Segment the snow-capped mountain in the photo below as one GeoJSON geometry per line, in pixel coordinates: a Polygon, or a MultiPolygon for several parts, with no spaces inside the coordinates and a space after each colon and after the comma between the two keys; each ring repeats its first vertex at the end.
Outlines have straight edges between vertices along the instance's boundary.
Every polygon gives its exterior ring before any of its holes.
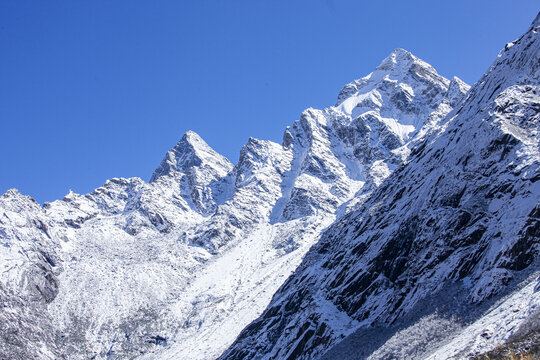
{"type": "Polygon", "coordinates": [[[250,138],[242,149],[239,161],[234,166],[193,132],[189,132],[169,151],[148,182],[135,178],[113,178],[90,194],[81,195],[71,192],[61,200],[39,206],[30,198],[12,190],[0,197],[0,230],[2,267],[1,288],[4,305],[1,356],[9,358],[72,359],[102,358],[215,359],[229,346],[244,327],[260,315],[276,291],[300,263],[303,256],[332,222],[360,205],[383,180],[404,163],[412,146],[438,128],[438,124],[468,90],[468,86],[456,78],[451,81],[440,76],[431,66],[402,49],[396,49],[373,73],[344,87],[339,96],[337,105],[323,110],[308,109],[285,131],[282,144],[250,138]]]}
{"type": "MultiPolygon", "coordinates": [[[[404,165],[390,175],[361,206],[339,218],[322,236],[306,255],[299,267],[277,292],[263,314],[246,328],[220,359],[462,359],[477,356],[502,344],[539,331],[540,301],[540,155],[539,151],[540,95],[540,14],[521,38],[506,45],[488,71],[446,117],[433,114],[424,126],[431,128],[414,145],[404,165]]],[[[364,79],[347,86],[340,97],[340,106],[357,101],[349,98],[359,86],[368,86],[364,79]]],[[[407,135],[407,125],[419,125],[411,119],[402,123],[396,134],[407,135]]],[[[365,101],[373,104],[376,98],[370,96],[365,101]]],[[[387,59],[378,69],[386,69],[387,59]]]]}
{"type": "Polygon", "coordinates": [[[193,132],[187,132],[168,153],[147,182],[137,178],[113,178],[86,196],[70,192],[63,199],[41,205],[12,189],[0,197],[0,303],[0,359],[205,359],[226,358],[315,358],[330,350],[341,356],[367,338],[373,344],[365,349],[382,358],[401,347],[408,355],[428,343],[430,356],[488,349],[509,335],[497,330],[520,326],[538,307],[538,289],[524,280],[537,269],[538,220],[538,63],[537,19],[526,36],[506,47],[490,70],[472,90],[458,78],[447,80],[428,64],[402,49],[395,49],[372,73],[343,87],[336,105],[322,110],[308,109],[284,132],[282,144],[249,138],[234,166],[193,132]],[[419,343],[403,343],[424,326],[431,327],[430,338],[417,337],[419,343]],[[487,333],[484,324],[497,324],[487,333]],[[478,314],[492,305],[491,311],[482,316],[478,314]]]}

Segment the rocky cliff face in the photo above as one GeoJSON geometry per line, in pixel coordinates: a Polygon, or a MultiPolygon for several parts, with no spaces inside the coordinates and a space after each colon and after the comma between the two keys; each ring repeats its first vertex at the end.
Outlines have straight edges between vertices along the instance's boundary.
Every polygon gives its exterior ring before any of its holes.
{"type": "MultiPolygon", "coordinates": [[[[519,334],[537,330],[540,302],[538,276],[540,272],[540,186],[539,146],[540,90],[540,15],[523,36],[503,49],[492,66],[462,101],[437,100],[433,107],[456,106],[445,118],[433,112],[404,164],[384,181],[360,207],[337,220],[310,250],[299,267],[274,296],[271,303],[260,317],[245,328],[221,359],[281,359],[348,358],[352,359],[425,358],[466,358],[493,348],[519,334]]],[[[401,86],[402,91],[390,97],[393,111],[418,114],[415,106],[406,104],[407,94],[414,93],[401,86]]],[[[340,95],[339,107],[346,106],[360,86],[368,86],[370,77],[347,85],[340,95]]],[[[418,125],[413,118],[401,123],[400,136],[380,138],[383,143],[396,146],[408,136],[407,125],[418,125]]],[[[384,72],[402,52],[397,51],[377,69],[384,72]]],[[[437,86],[426,86],[424,91],[438,97],[437,86]]],[[[361,98],[366,103],[376,103],[377,96],[361,98]]]]}
{"type": "Polygon", "coordinates": [[[508,336],[510,327],[524,328],[524,319],[530,319],[538,305],[538,289],[526,281],[538,267],[538,61],[537,20],[525,36],[506,47],[490,70],[471,91],[460,79],[443,79],[432,67],[403,49],[396,49],[372,73],[343,87],[336,105],[322,110],[308,109],[284,132],[282,144],[249,138],[235,166],[212,149],[196,133],[188,132],[167,154],[148,182],[135,178],[113,178],[88,195],[70,193],[62,199],[41,206],[12,189],[0,197],[0,303],[0,357],[14,359],[185,359],[217,359],[239,337],[222,358],[316,358],[329,350],[341,357],[363,340],[372,345],[362,347],[368,355],[405,357],[426,348],[425,357],[484,350],[508,336]],[[403,341],[427,326],[428,337],[414,336],[418,343],[403,341]],[[483,317],[478,314],[492,305],[492,311],[483,317]],[[506,291],[508,298],[494,304],[506,291]],[[497,324],[486,331],[485,324],[497,324]]]}
{"type": "Polygon", "coordinates": [[[0,230],[5,268],[2,279],[5,302],[2,355],[11,358],[132,358],[136,357],[205,359],[216,358],[232,343],[243,327],[260,315],[278,288],[296,268],[305,254],[331,222],[358,207],[394,170],[404,164],[414,144],[431,135],[445,116],[467,92],[468,86],[456,78],[451,81],[440,76],[431,66],[402,49],[396,49],[373,73],[348,85],[341,91],[337,105],[323,110],[309,109],[285,131],[282,144],[250,138],[242,150],[236,166],[213,150],[195,133],[189,132],[169,151],[148,182],[135,178],[113,178],[90,194],[80,195],[71,192],[62,199],[40,206],[13,191],[3,194],[0,209],[3,213],[0,230]],[[12,335],[18,320],[26,324],[16,337],[12,335]]]}
{"type": "Polygon", "coordinates": [[[59,290],[58,274],[61,270],[58,254],[58,244],[51,238],[50,221],[44,216],[39,205],[29,197],[21,195],[15,190],[10,190],[0,197],[0,267],[1,271],[0,288],[0,357],[7,359],[22,359],[26,358],[59,359],[64,358],[55,340],[51,317],[46,307],[54,300],[59,290]]]}

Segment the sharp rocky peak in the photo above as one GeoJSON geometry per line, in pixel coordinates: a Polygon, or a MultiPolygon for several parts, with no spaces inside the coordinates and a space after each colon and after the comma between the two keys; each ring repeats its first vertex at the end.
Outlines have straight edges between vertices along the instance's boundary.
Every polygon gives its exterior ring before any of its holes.
{"type": "Polygon", "coordinates": [[[463,97],[463,93],[464,94],[470,89],[470,85],[467,84],[462,80],[456,76],[454,76],[449,85],[448,90],[447,97],[453,97],[455,93],[456,94],[460,94],[459,98],[460,97],[463,97]]]}
{"type": "MultiPolygon", "coordinates": [[[[336,238],[324,237],[324,241],[337,246],[358,232],[353,226],[369,221],[351,217],[362,209],[370,209],[364,214],[379,213],[380,225],[396,223],[402,216],[392,209],[393,203],[379,211],[379,202],[371,201],[371,193],[381,185],[394,195],[383,201],[401,203],[419,192],[421,173],[401,178],[391,186],[383,182],[395,170],[403,172],[410,155],[420,157],[421,144],[413,148],[411,142],[426,133],[436,140],[441,123],[452,110],[464,106],[461,100],[469,87],[459,79],[448,80],[441,76],[428,64],[403,49],[396,49],[370,74],[347,85],[342,92],[337,106],[321,110],[309,109],[285,131],[282,144],[250,138],[242,150],[235,166],[215,151],[196,132],[188,131],[166,155],[148,183],[138,179],[112,179],[91,194],[79,195],[72,193],[44,208],[43,214],[38,213],[39,208],[17,200],[21,196],[12,191],[0,198],[0,238],[3,234],[1,210],[9,205],[11,213],[22,212],[20,217],[12,216],[9,226],[22,228],[11,237],[24,236],[31,245],[34,238],[50,236],[68,245],[58,247],[60,256],[67,260],[59,294],[50,307],[53,318],[65,323],[69,339],[58,345],[71,355],[104,357],[113,352],[118,359],[136,357],[142,351],[153,352],[156,358],[216,358],[234,339],[242,327],[262,312],[279,286],[296,268],[312,245],[318,242],[322,232],[335,218],[355,220],[348,235],[335,232],[336,238]],[[27,213],[36,214],[33,229],[27,230],[27,213]],[[84,343],[80,342],[81,324],[88,325],[84,343]],[[146,322],[147,315],[164,325],[157,330],[154,322],[146,322]],[[149,342],[149,329],[160,332],[149,342]],[[171,345],[158,350],[168,338],[171,345]],[[394,218],[381,218],[385,213],[394,214],[394,218]],[[428,121],[425,133],[418,129],[428,121]],[[122,300],[111,307],[110,299],[122,300]],[[80,343],[80,348],[70,350],[72,345],[80,343]],[[103,323],[116,325],[101,328],[103,323]]],[[[322,327],[315,331],[306,327],[307,321],[289,328],[304,328],[305,339],[333,339],[322,327]]],[[[406,256],[391,252],[403,249],[392,244],[382,260],[395,259],[398,264],[406,256]]],[[[395,240],[407,241],[415,230],[416,222],[412,221],[395,240]]],[[[451,206],[454,188],[439,196],[451,206]]],[[[438,159],[416,169],[436,171],[438,159]]],[[[280,327],[277,339],[296,341],[280,327]]],[[[284,324],[293,322],[287,313],[279,312],[284,324]]],[[[345,269],[344,282],[348,273],[356,279],[362,273],[345,269]]],[[[495,82],[487,82],[490,95],[499,84],[495,82]]],[[[333,252],[337,264],[349,259],[333,252]]],[[[297,308],[299,301],[286,306],[304,316],[297,308]]],[[[461,221],[476,222],[466,212],[461,221]]],[[[363,249],[354,242],[344,249],[363,249]]],[[[336,306],[322,298],[321,306],[336,306]]],[[[368,230],[379,223],[364,224],[368,230]]],[[[474,164],[467,156],[463,163],[474,164]]],[[[403,214],[418,212],[408,208],[403,214]]],[[[247,351],[260,351],[242,346],[247,351]]],[[[340,222],[331,229],[339,229],[340,222]]]]}
{"type": "Polygon", "coordinates": [[[427,115],[436,109],[443,99],[449,88],[451,81],[438,74],[432,66],[405,50],[397,48],[393,51],[373,72],[362,78],[345,85],[339,94],[336,109],[352,118],[356,118],[375,112],[379,117],[394,119],[399,125],[411,126],[417,129],[421,126],[427,115]]]}
{"type": "Polygon", "coordinates": [[[376,76],[378,75],[383,78],[386,76],[392,76],[397,78],[398,80],[411,82],[412,78],[418,81],[427,80],[437,83],[442,83],[446,88],[451,81],[439,75],[435,69],[428,63],[417,57],[408,51],[400,48],[397,48],[377,66],[375,72],[370,75],[377,79],[381,78],[376,76]]]}
{"type": "MultiPolygon", "coordinates": [[[[303,259],[302,263],[274,296],[266,310],[238,336],[235,343],[219,359],[226,360],[253,358],[322,359],[351,358],[413,358],[430,359],[481,358],[480,353],[512,340],[513,334],[535,334],[539,327],[534,323],[540,303],[538,290],[540,213],[538,180],[540,176],[538,137],[540,86],[540,17],[525,35],[506,46],[490,69],[461,101],[457,99],[468,87],[457,78],[441,81],[437,74],[402,50],[396,50],[374,73],[352,84],[358,88],[343,101],[360,99],[371,91],[382,96],[372,98],[382,104],[369,110],[366,101],[353,122],[364,119],[361,112],[375,111],[382,120],[384,106],[399,105],[391,96],[399,93],[398,89],[386,89],[372,79],[404,81],[414,90],[415,100],[426,109],[426,99],[435,96],[444,98],[434,118],[445,118],[432,140],[422,142],[412,150],[406,162],[389,176],[357,209],[341,217],[328,228],[303,259]],[[401,75],[391,73],[398,62],[406,63],[407,72],[401,75]],[[456,329],[448,331],[447,319],[455,321],[456,329]],[[417,89],[428,90],[419,97],[417,89]]],[[[393,119],[398,120],[408,112],[400,110],[393,119]]]]}
{"type": "Polygon", "coordinates": [[[8,190],[2,195],[0,195],[0,208],[20,209],[14,211],[19,211],[22,209],[36,208],[39,212],[40,207],[36,200],[29,196],[21,194],[17,189],[13,188],[8,190]]]}
{"type": "Polygon", "coordinates": [[[451,106],[457,104],[468,90],[469,86],[457,78],[450,80],[438,74],[432,66],[405,50],[398,48],[385,58],[375,70],[366,76],[347,84],[341,91],[338,97],[337,105],[331,108],[335,114],[344,118],[343,123],[351,122],[365,124],[372,129],[381,129],[393,139],[392,143],[403,145],[414,138],[425,124],[429,116],[437,110],[441,119],[451,109],[447,106],[441,109],[440,104],[444,102],[451,106]]]}
{"type": "Polygon", "coordinates": [[[400,70],[406,69],[413,65],[416,62],[422,61],[410,52],[401,48],[395,48],[392,52],[388,57],[386,57],[376,69],[379,70],[400,70]]]}
{"type": "Polygon", "coordinates": [[[416,82],[426,79],[430,80],[445,88],[450,84],[450,81],[439,75],[433,67],[429,64],[403,49],[397,48],[376,67],[375,71],[362,78],[345,85],[338,95],[338,100],[337,105],[341,104],[347,99],[356,94],[365,92],[375,87],[379,84],[389,79],[396,80],[401,83],[411,83],[411,75],[417,79],[410,84],[411,86],[416,82]]]}
{"type": "Polygon", "coordinates": [[[207,168],[218,176],[225,176],[231,170],[233,166],[228,159],[218,153],[213,149],[196,133],[192,131],[187,131],[177,144],[172,149],[168,151],[165,157],[152,176],[150,182],[153,182],[163,176],[174,176],[178,174],[185,174],[193,168],[207,168]]]}

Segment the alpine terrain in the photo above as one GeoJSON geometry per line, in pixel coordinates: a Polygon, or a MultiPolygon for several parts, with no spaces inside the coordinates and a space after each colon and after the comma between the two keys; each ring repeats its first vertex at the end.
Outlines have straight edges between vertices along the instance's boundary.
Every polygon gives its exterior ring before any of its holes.
{"type": "Polygon", "coordinates": [[[540,14],[521,38],[506,45],[488,71],[468,93],[422,142],[416,143],[404,165],[392,173],[361,206],[338,219],[309,251],[298,268],[277,292],[263,314],[243,331],[222,359],[469,359],[508,342],[531,339],[532,343],[521,349],[525,354],[535,346],[535,358],[539,358],[540,308],[540,168],[539,164],[540,72],[540,14]]]}
{"type": "Polygon", "coordinates": [[[505,47],[487,73],[471,88],[457,77],[450,80],[439,75],[433,67],[403,49],[395,49],[373,72],[346,85],[339,94],[337,104],[322,110],[309,108],[284,132],[282,144],[249,138],[235,165],[215,151],[194,132],[188,131],[163,159],[147,182],[139,178],[114,178],[85,196],[71,192],[62,199],[41,205],[13,188],[0,197],[0,359],[365,359],[469,358],[508,342],[530,338],[540,331],[540,243],[539,168],[540,60],[540,15],[524,36],[505,47]]]}

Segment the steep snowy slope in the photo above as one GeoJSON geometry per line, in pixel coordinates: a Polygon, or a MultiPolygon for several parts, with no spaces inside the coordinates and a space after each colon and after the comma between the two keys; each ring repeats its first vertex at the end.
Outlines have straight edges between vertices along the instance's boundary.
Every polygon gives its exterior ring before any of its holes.
{"type": "MultiPolygon", "coordinates": [[[[295,124],[285,131],[283,145],[251,138],[241,151],[239,162],[222,182],[233,184],[230,197],[206,220],[181,235],[182,242],[200,246],[214,254],[226,249],[223,255],[211,260],[209,265],[191,282],[186,292],[174,306],[174,312],[183,326],[177,333],[174,344],[155,355],[156,359],[200,358],[204,359],[215,358],[231,343],[242,328],[259,315],[279,286],[298,265],[305,253],[318,238],[321,232],[335,217],[334,212],[342,213],[344,208],[338,209],[356,194],[361,198],[367,194],[388,175],[393,167],[403,163],[414,135],[386,147],[376,140],[381,132],[390,133],[394,130],[382,126],[370,128],[333,106],[324,110],[307,109],[295,124]],[[373,152],[373,157],[365,158],[363,151],[373,152]],[[394,149],[399,156],[386,157],[394,149]]],[[[450,111],[452,102],[464,95],[469,87],[458,79],[450,81],[440,77],[431,66],[399,48],[382,63],[392,65],[375,71],[381,79],[392,80],[394,85],[404,81],[395,67],[408,71],[412,74],[420,73],[430,75],[405,78],[411,85],[404,84],[416,91],[416,96],[411,97],[412,106],[422,108],[423,112],[411,114],[421,125],[431,113],[450,111]],[[427,84],[436,89],[440,103],[426,106],[428,94],[423,91],[427,84]]],[[[386,90],[380,107],[401,87],[395,86],[386,90]]],[[[372,84],[350,96],[357,97],[379,85],[372,84]]],[[[380,118],[380,108],[373,107],[373,118],[380,118]]],[[[395,121],[401,120],[396,114],[395,121]]]]}
{"type": "Polygon", "coordinates": [[[58,359],[62,358],[60,351],[55,343],[53,327],[47,309],[47,304],[53,300],[58,292],[58,280],[56,276],[58,270],[57,245],[52,239],[49,231],[50,223],[43,214],[39,205],[30,197],[21,195],[15,190],[10,190],[0,197],[0,274],[0,331],[0,358],[11,359],[58,359]]]}
{"type": "Polygon", "coordinates": [[[282,144],[250,138],[241,151],[239,162],[234,166],[193,132],[189,132],[169,151],[148,182],[135,178],[113,178],[90,194],[80,195],[71,192],[62,199],[40,206],[11,190],[1,200],[0,238],[5,248],[1,254],[5,270],[2,274],[2,299],[7,305],[2,312],[2,356],[19,359],[64,357],[71,359],[105,358],[206,359],[216,358],[229,346],[244,327],[261,314],[277,290],[301,262],[304,255],[333,221],[359,206],[383,180],[404,163],[413,145],[435,134],[442,120],[467,92],[468,86],[456,78],[451,81],[440,76],[431,66],[402,49],[396,49],[373,73],[346,86],[340,94],[337,105],[323,110],[307,109],[284,134],[282,144]],[[18,320],[25,323],[17,340],[20,345],[12,346],[18,320]],[[26,295],[26,290],[40,295],[26,295]]]}
{"type": "MultiPolygon", "coordinates": [[[[301,265],[274,296],[271,303],[260,317],[245,329],[221,359],[318,359],[329,350],[325,358],[378,359],[401,358],[462,358],[488,350],[537,324],[540,311],[539,275],[540,271],[540,165],[539,142],[540,92],[540,14],[521,38],[507,45],[487,72],[437,129],[428,132],[412,151],[408,163],[392,174],[359,209],[347,214],[330,227],[306,256],[301,265]]],[[[404,135],[412,120],[400,127],[404,135]]]]}

